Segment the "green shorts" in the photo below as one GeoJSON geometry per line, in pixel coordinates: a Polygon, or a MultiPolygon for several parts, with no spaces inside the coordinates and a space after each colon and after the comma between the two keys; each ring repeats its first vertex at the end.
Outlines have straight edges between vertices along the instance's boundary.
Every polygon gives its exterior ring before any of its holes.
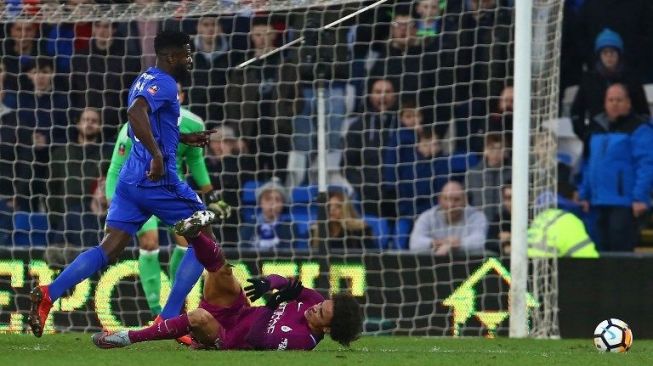
{"type": "Polygon", "coordinates": [[[149,231],[157,231],[158,229],[159,219],[155,216],[151,216],[141,227],[136,233],[137,237],[139,237],[143,234],[149,231]]]}

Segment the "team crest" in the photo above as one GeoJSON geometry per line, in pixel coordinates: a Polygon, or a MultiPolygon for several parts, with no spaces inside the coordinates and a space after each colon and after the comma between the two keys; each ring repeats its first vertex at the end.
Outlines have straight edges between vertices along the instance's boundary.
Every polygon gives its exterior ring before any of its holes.
{"type": "Polygon", "coordinates": [[[126,151],[126,149],[125,144],[121,143],[119,146],[119,155],[124,156],[126,151]]]}
{"type": "Polygon", "coordinates": [[[157,85],[152,85],[146,90],[152,95],[153,95],[157,93],[159,89],[157,85]]]}

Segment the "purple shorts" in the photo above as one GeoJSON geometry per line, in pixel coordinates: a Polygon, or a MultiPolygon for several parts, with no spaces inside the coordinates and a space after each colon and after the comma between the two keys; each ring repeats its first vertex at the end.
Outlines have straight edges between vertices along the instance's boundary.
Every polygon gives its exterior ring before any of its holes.
{"type": "Polygon", "coordinates": [[[218,306],[210,304],[203,299],[202,300],[199,307],[209,312],[218,322],[221,326],[216,344],[218,344],[220,349],[250,349],[252,348],[245,340],[248,333],[258,312],[258,308],[251,306],[242,289],[241,293],[232,305],[228,307],[218,306]]]}

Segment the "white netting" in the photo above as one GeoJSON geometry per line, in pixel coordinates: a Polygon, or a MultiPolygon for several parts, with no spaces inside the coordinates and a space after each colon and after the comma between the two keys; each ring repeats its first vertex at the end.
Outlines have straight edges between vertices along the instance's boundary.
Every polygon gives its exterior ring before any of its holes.
{"type": "MultiPolygon", "coordinates": [[[[300,276],[304,282],[325,291],[349,288],[365,305],[366,331],[373,334],[485,335],[506,334],[508,321],[508,253],[503,232],[509,231],[509,216],[503,205],[509,194],[510,163],[511,155],[514,1],[388,1],[328,31],[314,31],[373,2],[344,1],[288,1],[198,1],[133,4],[21,7],[7,1],[0,14],[2,27],[3,101],[0,144],[0,290],[17,294],[1,305],[0,330],[23,330],[29,290],[37,281],[47,283],[61,265],[67,263],[83,248],[98,245],[106,212],[103,194],[107,170],[120,125],[126,122],[126,91],[138,74],[156,61],[151,41],[160,29],[174,28],[192,34],[194,69],[186,83],[184,107],[221,132],[205,153],[210,182],[189,180],[196,188],[211,183],[237,211],[237,216],[214,228],[242,280],[249,275],[274,272],[300,276]],[[316,88],[323,87],[326,98],[326,163],[332,204],[323,212],[317,194],[316,88]],[[268,198],[262,187],[271,189],[282,185],[285,205],[279,216],[269,220],[257,204],[268,198]],[[444,228],[442,212],[430,210],[438,203],[457,207],[467,195],[473,208],[464,209],[463,222],[444,228]],[[240,70],[234,66],[302,36],[306,41],[240,70]],[[87,106],[97,108],[90,116],[78,120],[87,106]],[[447,194],[439,195],[446,182],[453,180],[447,194]],[[89,118],[103,121],[97,132],[89,118]],[[317,226],[331,215],[328,226],[317,226]]],[[[544,193],[555,193],[555,138],[542,125],[557,115],[561,0],[535,0],[533,22],[532,137],[530,206],[533,216],[539,209],[534,201],[544,193]]],[[[105,274],[77,287],[56,309],[53,325],[62,331],[144,324],[151,316],[137,275],[136,246],[105,274]]],[[[532,261],[528,300],[534,336],[557,336],[557,276],[555,259],[532,261]]],[[[162,226],[158,230],[164,274],[174,240],[162,226]]],[[[193,293],[188,307],[198,303],[199,286],[193,293]]]]}

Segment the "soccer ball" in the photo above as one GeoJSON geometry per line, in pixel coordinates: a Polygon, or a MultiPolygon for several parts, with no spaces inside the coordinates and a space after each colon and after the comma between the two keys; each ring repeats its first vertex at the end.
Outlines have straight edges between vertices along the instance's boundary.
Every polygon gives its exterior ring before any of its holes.
{"type": "Polygon", "coordinates": [[[631,330],[627,324],[619,319],[612,318],[603,321],[597,326],[594,332],[594,343],[598,351],[620,353],[628,351],[632,345],[633,339],[633,335],[631,330]]]}

